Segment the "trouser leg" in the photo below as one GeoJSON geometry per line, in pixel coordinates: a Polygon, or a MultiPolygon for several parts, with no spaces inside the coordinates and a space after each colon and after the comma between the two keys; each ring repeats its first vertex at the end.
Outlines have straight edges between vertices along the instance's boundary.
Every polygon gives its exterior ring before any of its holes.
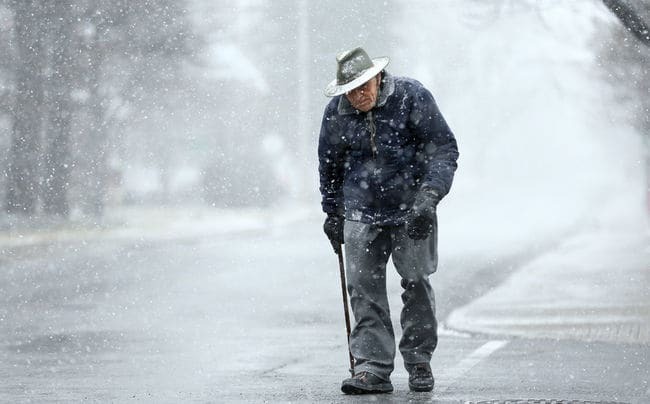
{"type": "Polygon", "coordinates": [[[355,360],[355,372],[367,371],[387,380],[394,368],[395,345],[393,328],[391,322],[386,287],[386,265],[390,253],[391,241],[390,232],[385,230],[380,227],[346,220],[344,230],[347,269],[346,271],[351,305],[355,320],[355,325],[351,333],[350,342],[351,350],[355,360]]]}
{"type": "Polygon", "coordinates": [[[426,240],[413,240],[408,237],[404,226],[397,227],[392,233],[393,251],[393,261],[399,274],[402,278],[401,285],[404,290],[402,295],[403,307],[401,314],[400,321],[403,333],[399,346],[407,371],[416,363],[429,363],[437,344],[437,322],[435,312],[435,301],[434,292],[427,277],[436,270],[437,262],[437,223],[433,232],[426,240]]]}

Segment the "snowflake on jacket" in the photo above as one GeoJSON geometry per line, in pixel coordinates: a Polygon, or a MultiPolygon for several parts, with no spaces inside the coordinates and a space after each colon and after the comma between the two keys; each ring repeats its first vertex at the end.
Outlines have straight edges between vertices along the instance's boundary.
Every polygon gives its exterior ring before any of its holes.
{"type": "Polygon", "coordinates": [[[320,134],[318,151],[319,161],[320,187],[323,211],[329,214],[344,215],[347,220],[384,225],[399,225],[404,222],[417,192],[421,189],[432,190],[441,198],[449,192],[457,165],[458,153],[457,144],[453,134],[439,110],[431,93],[420,83],[414,79],[392,76],[384,71],[377,105],[365,114],[352,107],[345,95],[334,97],[325,108],[320,134]]]}

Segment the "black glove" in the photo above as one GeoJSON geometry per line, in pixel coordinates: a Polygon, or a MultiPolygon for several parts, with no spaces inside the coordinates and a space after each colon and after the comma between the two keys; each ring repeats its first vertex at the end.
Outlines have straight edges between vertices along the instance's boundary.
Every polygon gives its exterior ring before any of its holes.
{"type": "Polygon", "coordinates": [[[323,228],[326,235],[331,243],[335,253],[338,254],[341,250],[341,246],[344,242],[343,230],[344,226],[344,217],[336,215],[328,215],[324,223],[323,228]]]}
{"type": "Polygon", "coordinates": [[[432,232],[434,228],[436,211],[436,207],[439,201],[438,193],[430,189],[423,189],[416,195],[414,203],[406,222],[408,235],[411,239],[418,240],[426,239],[432,232]]]}

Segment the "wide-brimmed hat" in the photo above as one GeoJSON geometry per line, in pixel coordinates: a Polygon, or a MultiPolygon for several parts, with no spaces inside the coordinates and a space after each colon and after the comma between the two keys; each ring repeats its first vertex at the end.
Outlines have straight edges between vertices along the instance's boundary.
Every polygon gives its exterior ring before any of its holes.
{"type": "Polygon", "coordinates": [[[328,84],[324,91],[325,95],[329,97],[333,97],[347,92],[355,88],[360,86],[384,69],[389,62],[389,57],[379,57],[372,60],[365,51],[360,47],[340,53],[336,58],[337,62],[337,78],[328,84]]]}

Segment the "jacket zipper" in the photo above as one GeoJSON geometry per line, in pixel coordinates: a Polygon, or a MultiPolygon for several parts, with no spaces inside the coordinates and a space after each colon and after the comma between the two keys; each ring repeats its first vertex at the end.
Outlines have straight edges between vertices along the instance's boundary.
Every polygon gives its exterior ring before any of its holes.
{"type": "MultiPolygon", "coordinates": [[[[372,110],[367,112],[366,118],[368,122],[368,127],[370,134],[370,143],[372,152],[372,156],[375,161],[378,153],[376,142],[376,127],[373,115],[372,110]]],[[[381,216],[381,214],[378,210],[374,214],[374,221],[377,222],[381,216]]],[[[377,176],[379,172],[377,167],[375,166],[373,170],[373,177],[377,176]]]]}
{"type": "Polygon", "coordinates": [[[374,122],[372,110],[371,110],[367,112],[367,116],[366,117],[368,122],[368,126],[370,133],[370,141],[372,152],[373,158],[377,158],[377,148],[375,140],[376,130],[375,122],[374,122]]]}

